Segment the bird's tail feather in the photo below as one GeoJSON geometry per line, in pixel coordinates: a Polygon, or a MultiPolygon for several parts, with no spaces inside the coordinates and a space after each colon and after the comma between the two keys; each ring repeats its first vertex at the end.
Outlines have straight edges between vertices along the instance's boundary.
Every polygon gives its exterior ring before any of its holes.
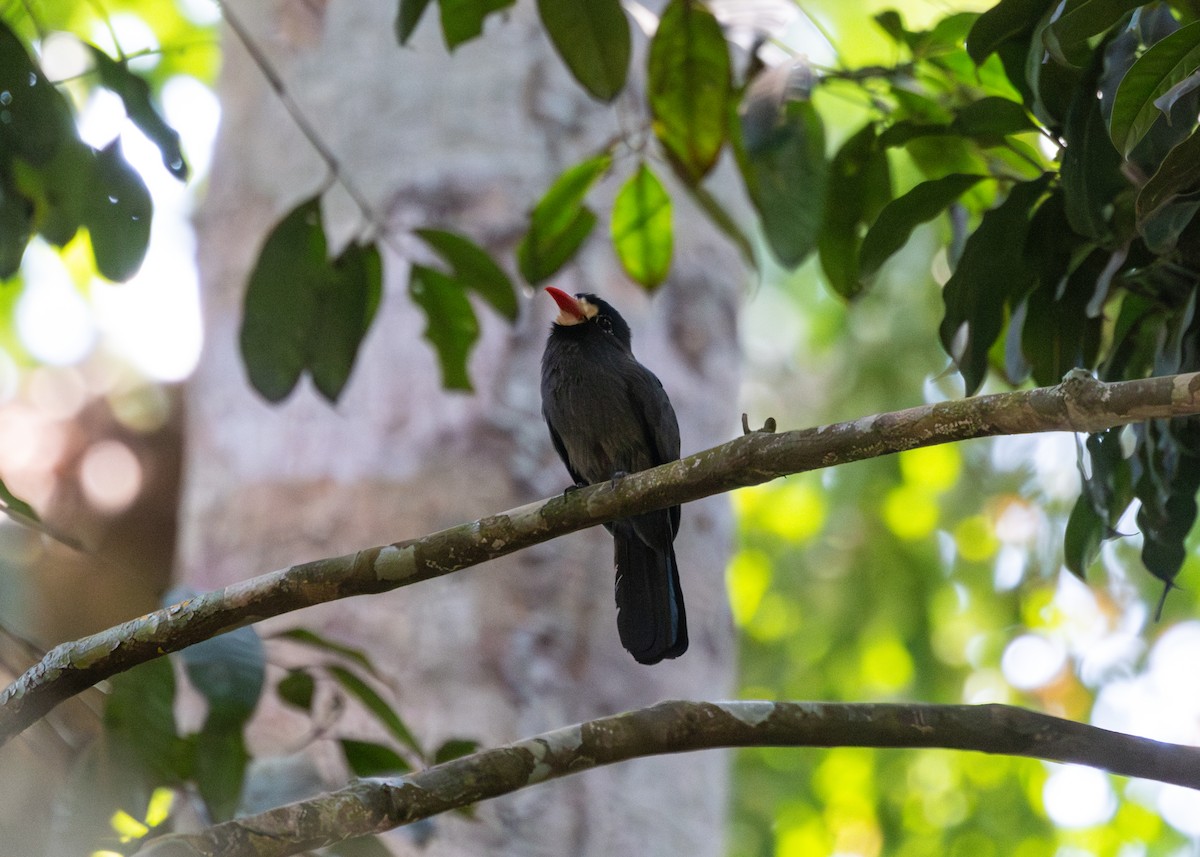
{"type": "Polygon", "coordinates": [[[668,539],[665,549],[657,549],[648,545],[628,527],[616,527],[615,532],[616,598],[618,613],[618,629],[622,644],[640,664],[653,664],[665,659],[678,657],[686,651],[688,644],[685,609],[673,546],[668,539]]]}

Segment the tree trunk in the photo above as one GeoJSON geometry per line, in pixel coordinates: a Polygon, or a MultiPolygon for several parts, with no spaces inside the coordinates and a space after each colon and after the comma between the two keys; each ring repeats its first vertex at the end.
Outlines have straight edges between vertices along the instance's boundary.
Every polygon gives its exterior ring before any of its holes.
{"type": "MultiPolygon", "coordinates": [[[[508,260],[532,204],[560,171],[640,121],[643,109],[626,95],[612,108],[594,103],[567,76],[525,4],[488,22],[486,37],[446,54],[432,6],[408,50],[393,40],[393,2],[242,4],[234,8],[349,178],[367,194],[384,233],[385,295],[348,387],[336,407],[327,406],[306,382],[281,407],[267,404],[249,388],[236,346],[244,283],[267,231],[287,210],[322,187],[327,170],[240,45],[228,36],[220,92],[224,110],[208,195],[197,221],[206,328],[205,352],[188,393],[186,477],[181,519],[180,576],[192,588],[209,589],[292,563],[414,536],[562,491],[570,479],[550,448],[538,397],[539,358],[555,306],[539,293],[524,301],[515,326],[477,305],[484,334],[469,363],[475,394],[445,393],[421,315],[405,295],[408,265],[422,250],[405,232],[426,225],[460,230],[508,260]]],[[[732,528],[725,498],[686,506],[677,545],[692,644],[684,657],[649,668],[638,665],[618,644],[610,537],[599,527],[454,576],[381,596],[349,600],[271,623],[270,630],[300,624],[368,651],[394,693],[398,711],[426,747],[457,736],[489,745],[667,698],[722,698],[730,692],[735,651],[722,582],[732,528]]],[[[429,831],[425,854],[715,855],[722,852],[728,758],[714,753],[634,762],[539,787],[480,807],[477,820],[442,819],[429,831]]],[[[680,194],[675,197],[676,259],[670,282],[651,302],[623,278],[599,229],[583,257],[556,280],[567,291],[593,291],[613,300],[633,326],[635,353],[662,378],[679,414],[685,454],[712,445],[736,431],[736,302],[742,274],[736,256],[680,194]]],[[[249,731],[255,754],[286,754],[303,738],[296,715],[264,703],[249,731]]],[[[331,251],[370,228],[337,184],[324,197],[331,251]]],[[[331,741],[309,749],[327,786],[345,779],[331,741]]],[[[628,153],[597,193],[597,211],[636,163],[628,153]]],[[[347,716],[337,729],[357,737],[384,737],[369,719],[347,716]]]]}

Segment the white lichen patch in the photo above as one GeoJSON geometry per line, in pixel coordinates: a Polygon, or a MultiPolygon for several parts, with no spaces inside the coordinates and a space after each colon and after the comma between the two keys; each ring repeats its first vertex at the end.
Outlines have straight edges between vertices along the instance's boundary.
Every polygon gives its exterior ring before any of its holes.
{"type": "Polygon", "coordinates": [[[715,702],[717,706],[736,719],[752,727],[757,726],[766,721],[774,713],[776,706],[772,701],[754,700],[748,701],[736,700],[715,702]]]}
{"type": "Polygon", "coordinates": [[[401,548],[394,545],[389,545],[380,549],[373,565],[375,573],[378,579],[390,581],[399,581],[404,580],[412,576],[416,571],[415,554],[415,549],[412,545],[401,548]]]}

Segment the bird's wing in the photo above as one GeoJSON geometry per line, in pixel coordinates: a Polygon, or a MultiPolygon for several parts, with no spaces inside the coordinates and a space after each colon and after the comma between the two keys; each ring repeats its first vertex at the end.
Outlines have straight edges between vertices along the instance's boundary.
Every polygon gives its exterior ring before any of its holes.
{"type": "Polygon", "coordinates": [[[564,444],[560,436],[556,430],[548,415],[543,412],[553,445],[563,463],[566,467],[575,485],[580,486],[587,484],[582,478],[570,461],[568,453],[564,444]]]}
{"type": "Polygon", "coordinates": [[[680,451],[680,433],[676,415],[660,380],[649,370],[634,361],[630,361],[632,371],[627,387],[634,413],[639,421],[652,456],[652,464],[657,465],[678,459],[680,451]]]}

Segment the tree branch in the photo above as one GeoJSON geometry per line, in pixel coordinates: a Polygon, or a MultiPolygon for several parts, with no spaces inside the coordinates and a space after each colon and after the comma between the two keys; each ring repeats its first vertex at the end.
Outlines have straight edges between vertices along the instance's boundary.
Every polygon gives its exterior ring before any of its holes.
{"type": "Polygon", "coordinates": [[[224,854],[285,857],[354,837],[377,833],[556,778],[637,757],[709,749],[756,746],[811,747],[949,748],[1081,764],[1123,774],[1200,789],[1200,748],[1169,744],[1127,735],[1007,705],[870,704],[754,701],[706,702],[673,701],[572,726],[470,755],[403,777],[357,781],[337,791],[214,826],[195,834],[174,834],[152,841],[139,853],[148,857],[191,857],[224,854]]]}
{"type": "Polygon", "coordinates": [[[417,538],[297,565],[203,594],[76,641],[60,644],[0,693],[0,746],[66,699],[101,680],[143,662],[262,619],[341,598],[387,591],[457,571],[596,524],[769,481],[778,477],[885,455],[907,449],[988,436],[1054,431],[1093,432],[1142,420],[1200,414],[1200,372],[1109,384],[1074,374],[1058,386],[943,402],[816,428],[773,434],[758,431],[654,469],[537,502],[417,538]]]}

